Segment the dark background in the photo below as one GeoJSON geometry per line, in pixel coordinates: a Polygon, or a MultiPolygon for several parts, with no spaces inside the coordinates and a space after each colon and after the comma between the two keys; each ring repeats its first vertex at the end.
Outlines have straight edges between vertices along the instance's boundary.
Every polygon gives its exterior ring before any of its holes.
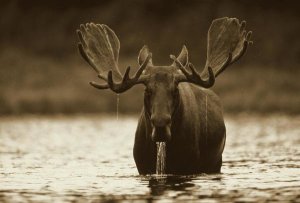
{"type": "MultiPolygon", "coordinates": [[[[77,0],[59,1],[17,0],[5,1],[0,2],[0,114],[49,113],[75,113],[116,112],[116,95],[108,90],[102,91],[94,89],[87,84],[91,80],[97,80],[95,73],[78,54],[76,30],[81,23],[92,22],[109,25],[117,34],[121,42],[120,61],[120,68],[124,69],[128,64],[137,67],[137,56],[140,49],[144,44],[148,45],[153,53],[154,64],[166,65],[170,64],[169,54],[178,54],[183,44],[186,44],[190,54],[190,58],[200,71],[205,63],[206,55],[206,39],[207,31],[213,19],[226,16],[236,18],[247,21],[247,29],[253,31],[252,39],[254,43],[240,61],[228,69],[218,78],[214,89],[223,101],[225,112],[286,113],[296,114],[300,112],[300,84],[299,80],[300,72],[299,68],[300,58],[300,12],[296,1],[227,1],[223,0],[201,1],[161,1],[157,0],[137,1],[89,1],[77,0]]],[[[138,113],[142,106],[143,94],[143,87],[135,87],[120,96],[120,113],[138,113]]]]}

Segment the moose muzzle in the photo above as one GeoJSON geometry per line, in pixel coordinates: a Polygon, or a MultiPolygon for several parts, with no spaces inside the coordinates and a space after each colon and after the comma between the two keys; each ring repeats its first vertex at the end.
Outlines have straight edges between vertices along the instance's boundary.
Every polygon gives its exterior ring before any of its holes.
{"type": "Polygon", "coordinates": [[[157,116],[153,115],[155,116],[151,116],[152,128],[152,134],[151,134],[153,142],[166,142],[171,140],[171,117],[169,116],[165,116],[159,115],[161,116],[157,116]]]}

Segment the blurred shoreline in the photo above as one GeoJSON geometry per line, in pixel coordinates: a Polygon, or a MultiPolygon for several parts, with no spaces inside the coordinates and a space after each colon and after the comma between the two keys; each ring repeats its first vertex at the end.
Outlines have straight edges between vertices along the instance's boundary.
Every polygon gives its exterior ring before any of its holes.
{"type": "MultiPolygon", "coordinates": [[[[114,123],[122,122],[125,120],[131,120],[137,124],[140,114],[138,113],[133,113],[129,114],[121,113],[117,119],[116,112],[112,113],[83,113],[65,114],[61,113],[57,114],[31,114],[11,115],[13,114],[5,115],[0,115],[0,123],[5,123],[11,121],[20,121],[18,122],[27,121],[32,121],[43,120],[45,119],[51,121],[59,121],[59,120],[63,121],[86,120],[93,120],[100,125],[103,122],[116,122],[114,123]]],[[[256,120],[252,118],[258,117],[261,119],[274,119],[275,124],[278,119],[299,121],[300,117],[300,114],[273,113],[261,113],[237,112],[235,113],[224,113],[224,120],[226,125],[228,121],[233,119],[239,121],[247,120],[249,119],[256,120]]]]}
{"type": "MultiPolygon", "coordinates": [[[[0,81],[0,91],[1,95],[0,100],[0,115],[44,114],[57,114],[61,113],[65,114],[88,113],[112,113],[116,112],[117,104],[117,95],[109,90],[100,91],[90,86],[88,82],[93,80],[100,82],[93,70],[84,61],[80,62],[75,61],[81,58],[62,63],[42,59],[33,61],[24,59],[22,63],[15,62],[13,72],[9,69],[1,69],[5,80],[0,81]]],[[[268,67],[254,67],[242,65],[238,63],[235,64],[218,77],[215,85],[212,89],[221,99],[225,113],[237,113],[241,112],[266,114],[271,113],[300,114],[300,94],[298,94],[300,87],[299,78],[300,70],[294,69],[276,69],[268,67]]],[[[119,110],[121,114],[138,114],[142,108],[143,104],[143,91],[144,87],[141,84],[120,95],[120,101],[119,110]]],[[[121,60],[121,67],[125,67],[129,64],[136,68],[136,62],[132,60],[121,60]]],[[[246,56],[241,60],[248,60],[246,56]]]]}

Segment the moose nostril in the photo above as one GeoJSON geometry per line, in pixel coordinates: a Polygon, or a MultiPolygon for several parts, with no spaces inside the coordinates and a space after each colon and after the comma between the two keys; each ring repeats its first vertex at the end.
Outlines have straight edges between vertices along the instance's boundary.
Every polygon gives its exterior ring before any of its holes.
{"type": "Polygon", "coordinates": [[[156,116],[158,115],[155,115],[151,116],[151,121],[154,126],[161,127],[165,126],[169,124],[170,124],[171,120],[171,116],[167,115],[162,115],[156,116]]]}

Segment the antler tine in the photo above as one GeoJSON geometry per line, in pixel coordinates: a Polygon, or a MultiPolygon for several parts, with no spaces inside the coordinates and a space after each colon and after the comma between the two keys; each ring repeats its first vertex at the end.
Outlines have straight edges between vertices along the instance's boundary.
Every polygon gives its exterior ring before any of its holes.
{"type": "Polygon", "coordinates": [[[207,80],[203,80],[198,72],[197,72],[192,63],[188,63],[188,66],[191,71],[191,73],[189,73],[186,69],[174,55],[170,55],[170,58],[173,59],[183,73],[183,74],[185,77],[185,79],[179,79],[182,80],[177,82],[190,82],[199,85],[203,87],[208,88],[213,86],[215,81],[215,76],[211,67],[208,67],[208,70],[209,76],[207,80]]]}
{"type": "Polygon", "coordinates": [[[108,84],[98,84],[93,81],[92,81],[88,83],[90,84],[90,85],[96,88],[101,90],[105,89],[109,89],[109,88],[108,84]]]}
{"type": "Polygon", "coordinates": [[[227,59],[220,69],[217,70],[215,74],[215,78],[216,77],[226,69],[229,65],[233,63],[232,60],[232,52],[230,52],[227,59]]]}
{"type": "Polygon", "coordinates": [[[248,45],[254,43],[251,41],[249,41],[252,34],[252,31],[249,31],[246,36],[245,39],[244,44],[243,42],[243,47],[241,51],[232,62],[233,63],[239,60],[245,53],[248,47],[248,45]]]}
{"type": "Polygon", "coordinates": [[[215,82],[215,76],[211,67],[208,67],[208,70],[209,76],[207,80],[203,80],[200,75],[195,69],[192,63],[189,63],[188,67],[191,69],[192,73],[193,74],[189,75],[188,80],[195,84],[199,85],[206,88],[209,88],[213,86],[215,82]]]}
{"type": "Polygon", "coordinates": [[[124,83],[131,78],[130,77],[129,75],[131,67],[129,66],[128,66],[125,71],[122,81],[122,83],[124,83]]]}
{"type": "MultiPolygon", "coordinates": [[[[90,85],[96,88],[101,90],[105,89],[109,89],[110,88],[108,84],[99,84],[93,81],[92,81],[88,83],[90,84],[90,85]]],[[[107,82],[108,82],[108,79],[104,76],[102,74],[98,74],[98,78],[99,78],[107,82]]]]}
{"type": "Polygon", "coordinates": [[[107,78],[103,75],[102,74],[98,74],[98,78],[99,78],[107,82],[107,78]]]}
{"type": "MultiPolygon", "coordinates": [[[[117,93],[121,93],[127,90],[133,86],[137,84],[143,83],[146,81],[144,81],[147,77],[142,78],[140,77],[144,70],[146,68],[149,61],[152,57],[152,56],[151,52],[147,57],[143,64],[141,65],[135,74],[134,77],[130,78],[129,74],[131,69],[129,65],[129,68],[128,66],[125,72],[121,82],[119,83],[115,83],[113,80],[112,73],[111,69],[108,73],[107,81],[108,85],[109,88],[113,91],[117,93]]],[[[104,90],[104,86],[100,86],[103,87],[104,90]]]]}

